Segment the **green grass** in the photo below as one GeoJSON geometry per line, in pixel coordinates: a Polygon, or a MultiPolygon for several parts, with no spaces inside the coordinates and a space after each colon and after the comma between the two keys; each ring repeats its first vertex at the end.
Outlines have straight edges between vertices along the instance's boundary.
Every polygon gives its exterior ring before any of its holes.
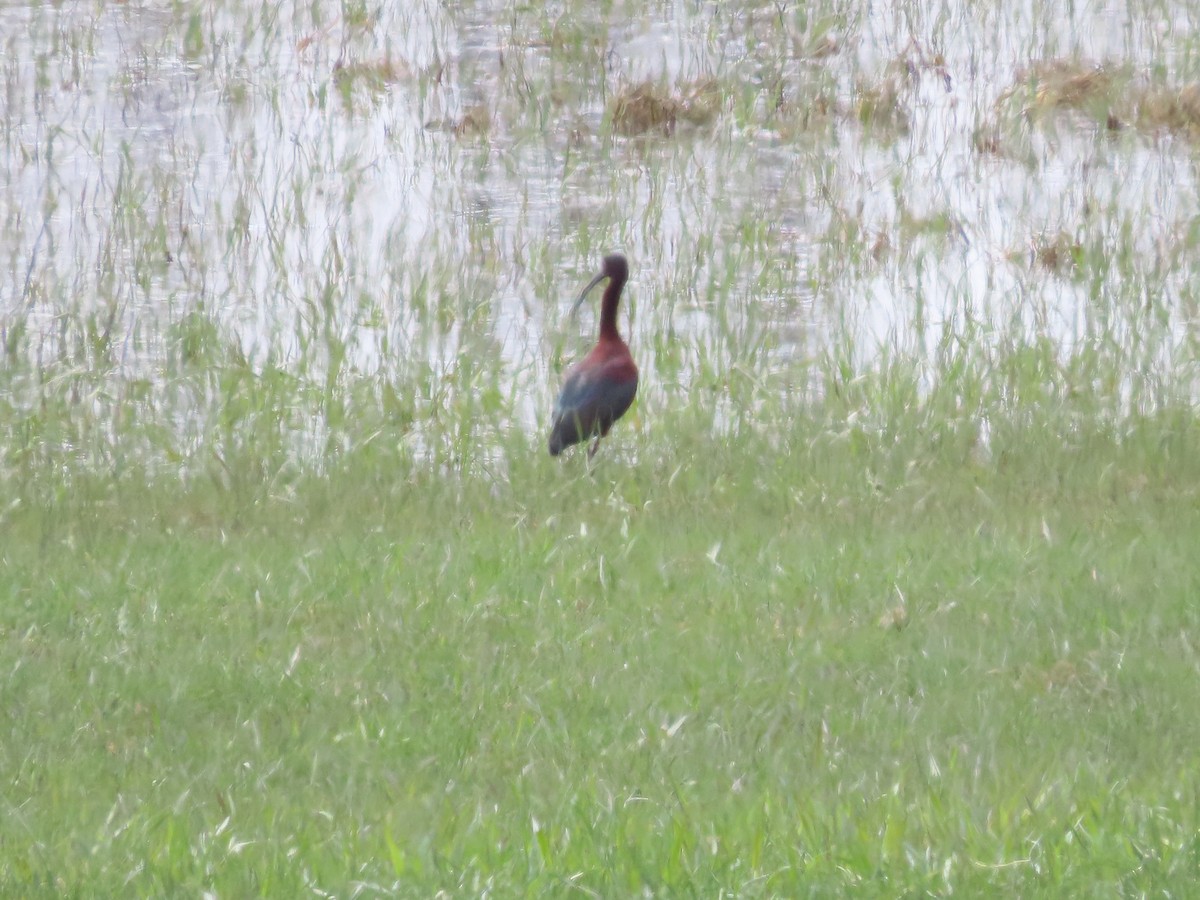
{"type": "Polygon", "coordinates": [[[846,411],[830,399],[712,443],[699,413],[663,411],[652,433],[627,423],[591,475],[578,458],[556,463],[518,436],[508,442],[507,477],[455,473],[440,477],[366,450],[322,477],[298,476],[271,492],[239,498],[210,481],[189,485],[77,475],[53,502],[18,502],[6,513],[3,564],[4,771],[8,774],[0,878],[6,894],[93,895],[368,893],[529,893],[802,895],[858,890],[877,895],[1014,890],[1025,896],[1185,890],[1198,864],[1197,667],[1194,549],[1200,539],[1200,424],[1190,410],[1056,432],[1065,410],[1035,421],[995,420],[989,458],[928,428],[920,408],[879,406],[881,431],[838,427],[846,411]],[[899,629],[884,614],[904,607],[899,629]]]}

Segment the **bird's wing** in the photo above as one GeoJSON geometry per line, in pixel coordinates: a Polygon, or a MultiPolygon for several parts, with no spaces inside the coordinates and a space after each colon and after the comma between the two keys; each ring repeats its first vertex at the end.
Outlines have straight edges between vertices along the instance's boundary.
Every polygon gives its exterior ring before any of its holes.
{"type": "Polygon", "coordinates": [[[623,413],[632,402],[637,390],[637,378],[617,380],[602,368],[596,369],[578,369],[568,375],[556,403],[554,413],[556,419],[566,414],[573,414],[585,409],[597,409],[601,407],[623,413]]]}
{"type": "Polygon", "coordinates": [[[578,410],[599,393],[602,383],[597,372],[579,369],[569,373],[563,384],[555,404],[554,413],[555,418],[561,417],[564,413],[578,410]]]}

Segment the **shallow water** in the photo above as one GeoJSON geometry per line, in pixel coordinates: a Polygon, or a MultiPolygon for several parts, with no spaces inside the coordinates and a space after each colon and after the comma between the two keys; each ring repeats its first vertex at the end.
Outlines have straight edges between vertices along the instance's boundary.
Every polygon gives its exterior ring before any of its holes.
{"type": "Polygon", "coordinates": [[[921,354],[965,323],[1050,338],[1064,355],[1099,338],[1118,345],[1139,340],[1148,306],[1165,331],[1139,359],[1173,367],[1191,336],[1197,189],[1194,146],[1182,137],[1130,128],[1114,131],[1070,110],[1019,127],[1006,153],[981,152],[975,140],[1023,65],[1066,56],[1127,67],[1132,76],[1181,85],[1197,79],[1196,12],[1184,3],[1076,5],[1069,13],[1055,4],[833,4],[656,2],[597,4],[429,3],[389,11],[316,5],[287,11],[236,3],[199,7],[144,3],[33,5],[0,8],[4,75],[0,253],[6,335],[22,322],[25,359],[112,366],[110,378],[165,385],[182,324],[198,313],[256,366],[278,365],[312,379],[354,373],[432,397],[485,384],[503,400],[509,425],[541,426],[563,362],[584,351],[593,320],[567,321],[567,306],[608,249],[624,249],[633,264],[626,319],[650,406],[686,392],[701,375],[738,365],[766,371],[801,392],[813,384],[808,364],[841,342],[866,366],[881,347],[921,354]],[[631,137],[612,135],[606,111],[615,94],[645,79],[682,89],[715,78],[723,104],[714,123],[631,137]],[[1035,263],[1037,241],[1061,232],[1091,255],[1080,273],[1056,271],[1035,263]],[[903,120],[860,120],[858,102],[891,76],[903,120]],[[77,350],[90,319],[108,336],[105,353],[77,350]],[[842,113],[814,113],[823,97],[842,113]]]}

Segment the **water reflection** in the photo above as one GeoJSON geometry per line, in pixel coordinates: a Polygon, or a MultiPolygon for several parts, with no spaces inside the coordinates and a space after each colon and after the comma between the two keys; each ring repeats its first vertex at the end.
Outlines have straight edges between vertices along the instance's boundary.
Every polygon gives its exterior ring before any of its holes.
{"type": "Polygon", "coordinates": [[[1178,251],[1198,210],[1191,148],[1167,137],[1127,132],[1105,135],[1085,120],[1026,129],[1023,156],[981,153],[976,133],[1020,68],[1035,59],[1070,55],[1185,77],[1196,14],[1187,4],[1059,6],[1027,3],[798,7],[792,4],[663,2],[529,6],[504,2],[403,4],[400,10],[318,21],[316,10],[230,5],[192,11],[146,4],[8,6],[0,11],[5,50],[3,216],[4,314],[25,318],[36,357],[51,360],[68,349],[71,316],[97,309],[121,336],[120,368],[126,377],[162,378],[170,328],[192,311],[212,316],[252,362],[298,363],[316,377],[336,344],[352,369],[389,378],[424,364],[434,379],[454,369],[463,353],[495,355],[515,415],[527,425],[544,418],[553,366],[585,344],[584,327],[563,321],[566,302],[605,249],[622,248],[633,260],[631,345],[639,347],[647,395],[678,390],[714,359],[732,364],[769,338],[769,365],[782,372],[846,332],[864,356],[882,344],[920,349],[958,321],[1021,323],[1070,350],[1096,329],[1094,318],[1134,272],[1153,295],[1183,292],[1192,272],[1178,251]],[[726,105],[713,126],[629,139],[609,135],[604,112],[616,90],[647,80],[674,85],[719,78],[726,105]],[[1134,254],[1144,266],[1107,269],[1099,280],[1048,272],[1029,262],[1034,241],[1060,232],[1101,254],[1134,254]],[[901,117],[872,121],[860,103],[881,84],[897,93],[901,117]],[[663,334],[687,348],[658,371],[663,334]]]}

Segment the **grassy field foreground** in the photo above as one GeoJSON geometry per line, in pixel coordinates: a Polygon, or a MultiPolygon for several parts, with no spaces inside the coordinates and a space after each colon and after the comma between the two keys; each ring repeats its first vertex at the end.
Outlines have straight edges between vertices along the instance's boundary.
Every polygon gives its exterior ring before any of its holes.
{"type": "Polygon", "coordinates": [[[995,414],[985,449],[965,430],[898,406],[871,424],[838,414],[832,398],[756,429],[749,418],[716,441],[702,404],[624,424],[590,475],[579,458],[551,462],[537,438],[512,435],[500,471],[433,475],[372,441],[321,475],[300,475],[242,494],[217,481],[52,474],[22,483],[4,514],[0,577],[4,814],[0,819],[0,889],[8,895],[381,895],[727,893],[749,896],[855,891],[878,896],[1001,889],[1051,896],[1183,892],[1200,870],[1197,549],[1200,545],[1200,423],[1187,407],[1110,424],[1060,405],[995,414]]]}

